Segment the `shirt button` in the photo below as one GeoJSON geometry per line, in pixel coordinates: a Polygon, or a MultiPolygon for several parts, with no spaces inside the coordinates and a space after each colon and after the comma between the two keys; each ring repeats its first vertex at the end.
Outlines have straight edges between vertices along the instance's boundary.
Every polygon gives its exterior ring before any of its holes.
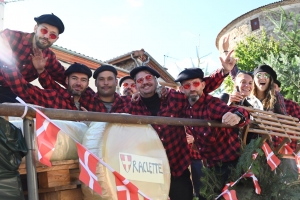
{"type": "Polygon", "coordinates": [[[192,116],[189,117],[192,118],[192,116]]]}
{"type": "Polygon", "coordinates": [[[190,108],[192,109],[191,105],[190,108]]]}
{"type": "Polygon", "coordinates": [[[204,133],[204,136],[206,136],[206,133],[204,133]]]}
{"type": "Polygon", "coordinates": [[[194,127],[190,128],[193,129],[193,128],[194,127]]]}
{"type": "Polygon", "coordinates": [[[162,128],[158,127],[159,130],[162,128]]]}

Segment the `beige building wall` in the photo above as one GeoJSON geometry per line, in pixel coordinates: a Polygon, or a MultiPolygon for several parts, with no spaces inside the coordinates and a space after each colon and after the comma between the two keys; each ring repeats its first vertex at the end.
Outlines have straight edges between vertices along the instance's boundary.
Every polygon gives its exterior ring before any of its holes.
{"type": "MultiPolygon", "coordinates": [[[[279,5],[274,8],[270,9],[266,6],[263,8],[251,11],[240,17],[234,20],[225,27],[219,34],[216,40],[216,45],[220,52],[221,53],[223,53],[222,44],[223,38],[228,36],[229,33],[230,35],[230,50],[234,48],[238,42],[243,41],[247,35],[253,34],[260,35],[262,29],[265,29],[268,35],[273,35],[274,26],[270,20],[266,17],[266,13],[268,10],[277,11],[279,11],[279,5]],[[251,20],[256,19],[254,18],[258,18],[260,26],[261,27],[257,30],[252,31],[251,28],[251,20]]],[[[288,5],[281,5],[281,6],[284,10],[289,12],[300,13],[300,1],[285,1],[286,2],[284,3],[289,2],[292,4],[288,5]]]]}

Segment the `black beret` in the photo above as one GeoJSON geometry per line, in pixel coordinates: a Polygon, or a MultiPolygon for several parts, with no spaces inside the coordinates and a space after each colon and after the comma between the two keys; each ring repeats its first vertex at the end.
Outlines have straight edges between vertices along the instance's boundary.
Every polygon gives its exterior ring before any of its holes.
{"type": "Polygon", "coordinates": [[[199,68],[187,68],[185,69],[181,72],[179,74],[176,80],[174,81],[176,82],[180,82],[191,79],[199,78],[203,80],[204,80],[204,75],[203,71],[199,68]]]}
{"type": "Polygon", "coordinates": [[[75,63],[69,66],[69,67],[64,73],[65,76],[69,76],[72,73],[82,73],[87,75],[89,79],[92,75],[92,71],[85,65],[78,63],[75,62],[75,63]]]}
{"type": "Polygon", "coordinates": [[[254,75],[255,75],[259,72],[265,72],[269,74],[272,78],[274,80],[278,79],[277,78],[277,75],[275,71],[268,65],[261,65],[257,67],[254,69],[254,75]]]}
{"type": "Polygon", "coordinates": [[[130,71],[130,76],[134,79],[137,73],[139,73],[141,71],[147,71],[151,73],[151,74],[157,78],[161,77],[160,76],[160,74],[155,70],[147,66],[140,66],[138,67],[137,67],[130,71]]]}
{"type": "Polygon", "coordinates": [[[132,76],[124,76],[126,77],[122,77],[119,81],[119,84],[120,88],[123,82],[124,81],[128,79],[134,80],[130,77],[132,76]]]}
{"type": "Polygon", "coordinates": [[[275,83],[279,86],[277,87],[281,87],[281,82],[280,81],[276,79],[274,82],[275,83]]]}
{"type": "Polygon", "coordinates": [[[52,13],[53,14],[45,14],[38,17],[35,17],[34,20],[39,24],[44,23],[57,27],[59,31],[59,35],[60,34],[64,32],[64,25],[62,21],[56,16],[52,13]]]}
{"type": "Polygon", "coordinates": [[[103,72],[104,71],[109,71],[113,72],[117,77],[117,71],[113,66],[107,65],[101,65],[101,66],[97,68],[93,75],[93,78],[96,79],[97,79],[99,73],[103,72]]]}

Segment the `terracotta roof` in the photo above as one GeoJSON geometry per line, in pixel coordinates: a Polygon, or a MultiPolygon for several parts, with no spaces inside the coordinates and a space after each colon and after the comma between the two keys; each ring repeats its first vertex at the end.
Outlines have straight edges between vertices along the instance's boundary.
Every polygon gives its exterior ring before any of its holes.
{"type": "MultiPolygon", "coordinates": [[[[72,63],[76,62],[81,63],[86,65],[92,69],[96,70],[99,66],[104,65],[110,65],[110,64],[94,58],[85,55],[69,49],[54,45],[51,48],[56,55],[59,61],[60,60],[71,64],[72,63]]],[[[119,67],[115,66],[113,66],[117,69],[118,73],[118,77],[121,77],[126,76],[130,73],[128,71],[119,67]]]]}
{"type": "Polygon", "coordinates": [[[271,9],[275,8],[279,6],[283,6],[288,5],[300,3],[300,0],[282,0],[272,3],[268,4],[252,10],[246,13],[235,19],[228,24],[221,30],[217,36],[215,44],[218,50],[219,48],[219,41],[220,39],[223,35],[225,33],[233,27],[234,27],[234,25],[242,20],[252,16],[253,15],[261,12],[265,9],[271,9]]]}
{"type": "MultiPolygon", "coordinates": [[[[148,56],[150,59],[149,63],[147,63],[148,66],[154,69],[159,72],[160,76],[161,74],[162,79],[168,83],[177,84],[173,81],[176,80],[168,73],[166,69],[159,64],[150,54],[146,52],[142,49],[142,50],[144,53],[144,55],[148,56]]],[[[104,62],[115,64],[119,63],[123,61],[130,60],[128,59],[132,60],[131,55],[134,52],[129,52],[111,59],[104,62]]],[[[143,59],[142,63],[144,61],[143,59]]],[[[139,58],[140,60],[140,57],[139,58]]]]}

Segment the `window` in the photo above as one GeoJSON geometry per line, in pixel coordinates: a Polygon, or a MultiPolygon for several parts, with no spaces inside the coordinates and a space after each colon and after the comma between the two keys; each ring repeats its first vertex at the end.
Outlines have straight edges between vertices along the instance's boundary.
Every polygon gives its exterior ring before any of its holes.
{"type": "Polygon", "coordinates": [[[249,22],[251,22],[251,30],[254,31],[260,28],[259,21],[259,20],[260,19],[257,18],[253,19],[249,22]]]}

